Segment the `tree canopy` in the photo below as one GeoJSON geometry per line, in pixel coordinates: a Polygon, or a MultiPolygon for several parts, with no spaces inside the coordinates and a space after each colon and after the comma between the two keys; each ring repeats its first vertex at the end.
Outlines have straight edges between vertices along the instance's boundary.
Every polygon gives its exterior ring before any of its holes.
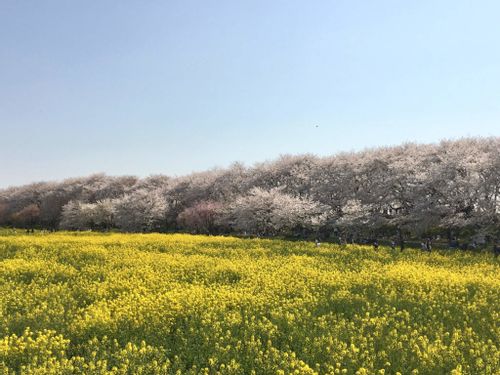
{"type": "Polygon", "coordinates": [[[470,138],[425,145],[409,143],[393,147],[386,147],[322,157],[312,155],[282,156],[278,159],[246,167],[238,163],[224,169],[217,169],[175,178],[159,175],[141,179],[133,176],[112,177],[102,174],[56,182],[41,182],[0,190],[0,225],[32,228],[98,230],[115,229],[134,232],[183,230],[202,233],[244,233],[258,235],[306,236],[321,233],[347,233],[363,236],[405,232],[412,235],[434,232],[464,231],[499,236],[500,202],[500,137],[470,138]]]}

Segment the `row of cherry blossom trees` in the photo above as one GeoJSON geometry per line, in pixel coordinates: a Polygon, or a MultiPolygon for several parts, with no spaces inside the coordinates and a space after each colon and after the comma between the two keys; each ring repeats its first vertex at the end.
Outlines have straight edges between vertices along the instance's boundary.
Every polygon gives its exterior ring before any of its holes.
{"type": "Polygon", "coordinates": [[[320,158],[312,155],[282,156],[277,160],[246,167],[237,163],[226,169],[217,169],[175,178],[160,175],[141,179],[132,176],[112,177],[101,174],[57,182],[38,183],[0,190],[0,225],[30,228],[95,230],[150,231],[168,231],[181,230],[200,233],[234,233],[258,235],[314,236],[335,234],[349,237],[386,236],[417,236],[430,233],[452,236],[459,232],[471,234],[478,233],[499,236],[500,222],[500,137],[472,138],[427,145],[412,144],[374,149],[320,158]]]}

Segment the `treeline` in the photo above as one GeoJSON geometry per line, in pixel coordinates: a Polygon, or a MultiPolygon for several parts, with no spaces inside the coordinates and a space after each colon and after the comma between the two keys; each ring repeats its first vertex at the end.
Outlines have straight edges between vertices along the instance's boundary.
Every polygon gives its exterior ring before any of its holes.
{"type": "Polygon", "coordinates": [[[354,239],[381,237],[414,237],[439,234],[447,237],[476,235],[491,238],[500,236],[500,137],[472,138],[427,145],[407,144],[319,158],[313,155],[283,156],[277,160],[246,167],[237,163],[226,169],[219,169],[173,178],[161,175],[141,179],[132,176],[112,177],[100,174],[57,182],[44,182],[0,190],[0,225],[29,228],[85,230],[119,230],[129,232],[168,231],[185,231],[201,233],[232,233],[269,236],[323,237],[338,236],[354,239]]]}

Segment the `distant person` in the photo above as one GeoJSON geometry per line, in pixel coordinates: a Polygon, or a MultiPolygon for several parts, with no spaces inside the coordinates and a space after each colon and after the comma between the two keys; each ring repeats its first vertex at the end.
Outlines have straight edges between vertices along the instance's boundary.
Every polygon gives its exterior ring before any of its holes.
{"type": "Polygon", "coordinates": [[[431,238],[428,238],[426,242],[426,250],[430,252],[431,252],[432,248],[432,243],[431,238]]]}
{"type": "Polygon", "coordinates": [[[400,244],[400,249],[401,253],[403,251],[405,247],[405,243],[404,240],[401,240],[399,246],[400,244]]]}
{"type": "Polygon", "coordinates": [[[378,240],[376,238],[373,242],[373,244],[374,250],[378,250],[379,246],[378,240]]]}
{"type": "Polygon", "coordinates": [[[393,241],[391,241],[391,250],[393,250],[394,251],[396,247],[396,243],[393,239],[393,241]]]}
{"type": "Polygon", "coordinates": [[[427,247],[425,242],[423,240],[421,243],[421,250],[426,251],[427,251],[427,247]]]}
{"type": "Polygon", "coordinates": [[[316,238],[315,243],[316,247],[320,247],[321,243],[318,238],[317,240],[316,238]]]}

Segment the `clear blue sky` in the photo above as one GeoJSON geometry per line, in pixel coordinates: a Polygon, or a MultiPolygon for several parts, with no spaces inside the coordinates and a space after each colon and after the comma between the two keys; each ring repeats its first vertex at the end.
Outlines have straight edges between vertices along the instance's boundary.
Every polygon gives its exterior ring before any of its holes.
{"type": "Polygon", "coordinates": [[[354,1],[222,1],[152,1],[45,1],[1,0],[0,5],[0,186],[4,186],[104,172],[112,175],[131,174],[142,176],[158,173],[178,175],[241,161],[248,165],[287,153],[312,153],[321,155],[407,141],[432,142],[445,138],[482,135],[500,135],[500,1],[354,1]]]}

